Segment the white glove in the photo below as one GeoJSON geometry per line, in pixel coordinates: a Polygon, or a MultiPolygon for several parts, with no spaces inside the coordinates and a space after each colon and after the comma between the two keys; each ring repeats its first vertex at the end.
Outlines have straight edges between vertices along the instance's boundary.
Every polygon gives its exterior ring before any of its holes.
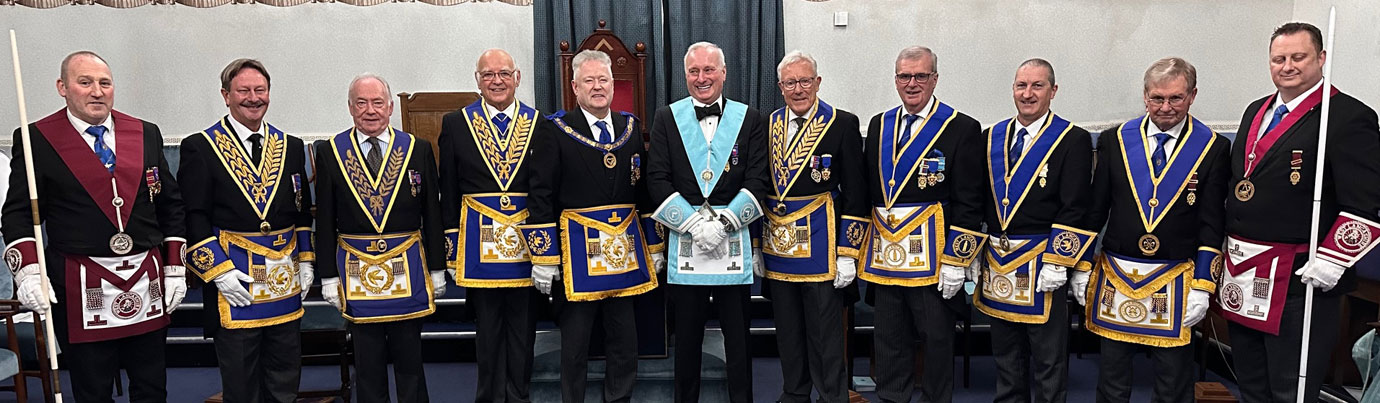
{"type": "Polygon", "coordinates": [[[761,248],[752,248],[753,258],[753,271],[755,276],[760,277],[765,277],[765,264],[761,250],[761,248]]]}
{"type": "Polygon", "coordinates": [[[230,306],[235,307],[245,307],[252,304],[252,296],[242,283],[252,283],[254,278],[243,272],[232,269],[218,276],[213,280],[222,295],[230,306]]]}
{"type": "Polygon", "coordinates": [[[165,314],[171,314],[176,310],[185,297],[188,288],[185,276],[185,266],[163,266],[163,273],[164,281],[163,300],[165,307],[165,314]]]}
{"type": "Polygon", "coordinates": [[[1086,306],[1086,296],[1090,275],[1090,271],[1075,271],[1072,276],[1070,287],[1070,291],[1073,295],[1076,301],[1081,305],[1086,306]]]}
{"type": "Polygon", "coordinates": [[[1209,304],[1210,296],[1207,291],[1197,289],[1192,289],[1189,294],[1183,320],[1184,327],[1192,327],[1204,319],[1209,304]]]}
{"type": "Polygon", "coordinates": [[[445,293],[447,288],[446,277],[446,270],[435,270],[430,273],[433,290],[433,298],[437,298],[442,297],[445,293]]]}
{"type": "Polygon", "coordinates": [[[338,310],[343,312],[344,307],[343,302],[340,297],[340,277],[328,277],[322,279],[321,293],[324,300],[329,303],[338,310]]]}
{"type": "Polygon", "coordinates": [[[983,257],[980,256],[973,259],[973,260],[968,266],[964,268],[966,277],[968,281],[978,282],[982,275],[981,270],[982,269],[983,257]]]}
{"type": "Polygon", "coordinates": [[[1298,270],[1293,274],[1301,276],[1301,282],[1325,292],[1331,290],[1336,284],[1347,268],[1322,259],[1313,259],[1306,263],[1298,270]]]}
{"type": "Polygon", "coordinates": [[[946,264],[941,264],[940,271],[940,280],[937,284],[937,288],[940,290],[942,298],[946,299],[950,299],[958,293],[963,287],[966,277],[965,268],[946,264]]]}
{"type": "Polygon", "coordinates": [[[48,289],[48,299],[44,298],[41,290],[43,281],[37,264],[28,264],[14,274],[14,280],[17,285],[16,295],[24,307],[41,315],[46,314],[52,304],[57,304],[56,296],[50,283],[48,289]]]}
{"type": "Polygon", "coordinates": [[[843,288],[852,283],[856,277],[856,259],[851,257],[836,257],[836,275],[833,281],[834,288],[839,289],[843,288]]]}
{"type": "Polygon", "coordinates": [[[534,265],[531,274],[535,287],[543,294],[550,295],[552,291],[553,282],[559,278],[559,268],[555,265],[534,265]]]}
{"type": "Polygon", "coordinates": [[[675,232],[691,234],[693,237],[693,229],[695,228],[707,219],[706,217],[696,212],[689,215],[686,219],[679,227],[675,228],[675,232]]]}
{"type": "Polygon", "coordinates": [[[710,252],[718,248],[718,247],[727,236],[727,234],[723,224],[717,221],[705,220],[691,228],[691,234],[696,247],[702,252],[710,252]]]}
{"type": "Polygon", "coordinates": [[[1038,277],[1036,292],[1051,292],[1064,285],[1067,281],[1067,267],[1053,264],[1045,263],[1038,277]]]}
{"type": "Polygon", "coordinates": [[[301,292],[300,299],[305,300],[309,292],[314,281],[314,266],[312,262],[306,261],[302,261],[298,263],[301,292]]]}
{"type": "Polygon", "coordinates": [[[656,274],[661,274],[665,272],[666,268],[666,253],[663,249],[663,251],[650,254],[651,263],[654,269],[656,274]]]}

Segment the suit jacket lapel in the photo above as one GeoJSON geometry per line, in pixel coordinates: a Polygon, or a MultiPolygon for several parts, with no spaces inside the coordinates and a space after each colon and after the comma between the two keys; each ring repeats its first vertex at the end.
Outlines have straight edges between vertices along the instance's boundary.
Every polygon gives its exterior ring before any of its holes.
{"type": "MultiPolygon", "coordinates": [[[[577,107],[577,108],[566,114],[564,119],[568,125],[572,128],[580,135],[593,140],[597,140],[590,127],[591,123],[586,120],[583,111],[577,107]]],[[[590,178],[600,178],[603,169],[601,156],[593,156],[595,157],[580,158],[581,162],[590,178]]],[[[596,150],[584,145],[576,144],[577,149],[582,151],[580,155],[596,150]]]]}
{"type": "Polygon", "coordinates": [[[1281,149],[1288,148],[1284,145],[1291,141],[1293,137],[1297,136],[1301,128],[1311,123],[1311,119],[1317,118],[1320,114],[1320,106],[1316,106],[1309,110],[1301,117],[1276,141],[1271,146],[1265,153],[1257,164],[1263,166],[1266,161],[1279,154],[1281,149]]]}

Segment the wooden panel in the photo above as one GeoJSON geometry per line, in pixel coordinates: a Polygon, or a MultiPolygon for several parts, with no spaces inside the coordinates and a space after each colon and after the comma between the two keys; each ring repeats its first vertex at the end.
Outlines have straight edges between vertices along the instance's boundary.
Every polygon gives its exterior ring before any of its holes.
{"type": "MultiPolygon", "coordinates": [[[[600,19],[598,26],[591,35],[582,40],[577,48],[572,49],[569,42],[561,41],[559,45],[561,63],[562,109],[574,109],[577,105],[573,90],[568,84],[572,79],[572,60],[577,53],[584,50],[599,50],[609,55],[613,64],[611,68],[615,82],[614,110],[619,111],[628,111],[644,121],[648,119],[646,108],[646,79],[645,75],[646,45],[638,41],[631,49],[610,29],[606,28],[606,21],[600,19]]],[[[642,129],[646,131],[650,128],[644,124],[642,129]]]]}
{"type": "Polygon", "coordinates": [[[402,130],[429,141],[432,145],[434,157],[439,159],[439,146],[438,141],[443,118],[446,114],[472,104],[481,98],[478,92],[430,92],[408,93],[398,93],[400,101],[401,112],[402,130]]]}

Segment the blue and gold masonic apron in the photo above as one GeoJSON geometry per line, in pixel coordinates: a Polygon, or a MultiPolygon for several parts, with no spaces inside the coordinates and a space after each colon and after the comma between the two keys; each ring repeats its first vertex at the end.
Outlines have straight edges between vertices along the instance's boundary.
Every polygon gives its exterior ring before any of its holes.
{"type": "Polygon", "coordinates": [[[346,184],[358,205],[369,219],[375,233],[339,234],[336,255],[345,317],[355,323],[387,322],[421,317],[434,312],[433,290],[425,263],[420,231],[384,233],[398,193],[402,191],[405,183],[415,196],[425,184],[421,183],[421,173],[408,169],[416,142],[411,134],[388,127],[392,135],[380,172],[370,172],[363,163],[355,129],[350,129],[336,135],[330,142],[340,170],[347,179],[346,184]]]}
{"type": "Polygon", "coordinates": [[[537,120],[537,110],[519,102],[516,117],[505,133],[494,126],[481,99],[463,109],[467,123],[481,158],[501,191],[496,193],[468,194],[462,197],[459,230],[449,232],[446,237],[448,261],[458,285],[464,287],[531,287],[531,263],[519,226],[525,223],[529,213],[526,207],[527,194],[508,191],[524,161],[537,120]]]}

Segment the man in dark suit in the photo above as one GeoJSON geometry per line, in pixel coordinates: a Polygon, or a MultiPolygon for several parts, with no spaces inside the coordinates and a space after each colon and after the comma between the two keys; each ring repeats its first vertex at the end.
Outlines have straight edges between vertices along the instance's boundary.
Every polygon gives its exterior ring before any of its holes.
{"type": "Polygon", "coordinates": [[[1244,112],[1237,141],[1232,146],[1230,196],[1226,198],[1227,266],[1219,285],[1219,302],[1228,321],[1233,350],[1251,353],[1232,355],[1244,402],[1295,402],[1301,347],[1308,350],[1307,384],[1301,401],[1315,401],[1337,337],[1341,296],[1355,288],[1354,273],[1347,269],[1372,249],[1380,235],[1380,158],[1376,111],[1335,88],[1321,88],[1325,54],[1319,29],[1307,23],[1287,23],[1275,30],[1271,37],[1269,66],[1278,93],[1254,101],[1244,112]],[[1322,99],[1325,95],[1331,100],[1319,228],[1311,228],[1312,197],[1315,184],[1322,99]],[[1302,345],[1306,287],[1315,287],[1309,345],[1302,345]],[[1318,236],[1317,258],[1309,260],[1308,243],[1314,230],[1318,236]]]}
{"type": "Polygon", "coordinates": [[[629,113],[612,111],[613,83],[610,57],[601,51],[586,50],[574,56],[572,86],[580,108],[551,115],[540,128],[531,158],[542,162],[533,166],[528,203],[531,214],[522,229],[533,265],[532,280],[539,292],[552,294],[561,332],[561,388],[563,402],[585,402],[585,385],[590,338],[597,318],[601,317],[605,338],[606,371],[603,385],[605,402],[630,402],[637,369],[637,341],[633,297],[654,289],[658,283],[649,254],[662,248],[653,232],[639,217],[639,207],[646,208],[645,186],[641,184],[644,146],[636,117],[629,113]]]}
{"type": "Polygon", "coordinates": [[[109,65],[94,52],[84,51],[69,54],[63,61],[56,89],[66,101],[66,108],[29,125],[32,163],[38,198],[38,217],[45,225],[47,288],[38,267],[38,245],[35,238],[23,141],[19,129],[15,131],[8,191],[2,215],[4,237],[9,241],[4,256],[14,276],[15,295],[27,309],[50,316],[73,382],[70,389],[78,402],[111,402],[112,384],[123,368],[130,379],[130,402],[166,402],[165,344],[169,317],[186,294],[185,269],[182,262],[185,226],[182,196],[162,152],[163,138],[156,125],[113,110],[115,90],[109,65]],[[60,302],[59,309],[50,311],[50,303],[60,302]]]}
{"type": "Polygon", "coordinates": [[[204,131],[182,139],[179,182],[184,184],[189,238],[197,241],[188,250],[188,265],[207,286],[203,288],[207,309],[207,336],[214,337],[225,401],[235,402],[291,402],[295,399],[300,377],[301,350],[300,335],[301,302],[312,284],[314,255],[311,242],[312,208],[302,140],[286,134],[263,120],[269,105],[270,81],[266,68],[254,59],[236,59],[221,72],[221,92],[230,113],[204,131]]]}
{"type": "Polygon", "coordinates": [[[1155,364],[1150,378],[1154,378],[1153,402],[1180,402],[1193,401],[1194,351],[1190,346],[1193,326],[1204,317],[1216,285],[1211,274],[1222,266],[1220,246],[1224,235],[1224,203],[1230,171],[1227,165],[1231,144],[1188,113],[1197,93],[1196,68],[1182,58],[1170,57],[1155,61],[1144,75],[1144,103],[1147,114],[1101,133],[1094,177],[1089,229],[1108,225],[1103,237],[1103,253],[1092,270],[1073,272],[1070,291],[1078,302],[1086,306],[1086,327],[1101,338],[1097,394],[1099,402],[1130,402],[1133,371],[1132,358],[1139,350],[1148,349],[1155,364]]]}
{"type": "Polygon", "coordinates": [[[856,267],[867,210],[861,140],[857,116],[820,101],[817,95],[822,78],[818,76],[815,59],[799,50],[787,54],[778,66],[779,87],[788,106],[771,113],[769,131],[773,191],[768,197],[768,205],[780,206],[779,211],[767,210],[762,242],[763,260],[756,265],[772,300],[783,379],[783,389],[779,402],[810,402],[812,383],[824,402],[847,402],[849,385],[845,341],[844,309],[857,300],[856,267]]]}
{"type": "Polygon", "coordinates": [[[475,73],[482,99],[444,117],[439,139],[441,190],[443,222],[446,227],[447,263],[457,284],[467,289],[466,299],[476,314],[477,402],[512,401],[524,402],[529,400],[535,333],[531,264],[518,227],[526,221],[530,166],[539,163],[527,158],[541,117],[536,109],[514,98],[522,76],[510,55],[501,49],[489,49],[479,57],[475,73]]]}
{"type": "Polygon", "coordinates": [[[869,283],[869,300],[876,308],[874,339],[878,358],[876,376],[878,397],[887,402],[909,402],[914,388],[914,340],[923,339],[925,359],[920,401],[945,402],[952,400],[954,327],[958,313],[968,310],[962,296],[958,298],[965,281],[964,268],[975,264],[986,238],[981,229],[984,182],[981,127],[977,121],[933,96],[939,78],[936,55],[928,47],[914,46],[902,50],[896,58],[894,81],[901,105],[872,117],[864,160],[872,203],[861,252],[863,263],[859,277],[869,283]]]}
{"type": "Polygon", "coordinates": [[[989,242],[974,301],[975,307],[992,318],[992,342],[998,374],[995,402],[1063,402],[1066,398],[1068,334],[1067,278],[1069,270],[1087,271],[1091,266],[1090,253],[1096,232],[1087,225],[1092,167],[1091,137],[1088,132],[1051,112],[1048,107],[1058,89],[1053,68],[1046,60],[1036,58],[1025,61],[1018,67],[1012,91],[1018,115],[995,125],[984,133],[989,174],[987,196],[983,198],[989,242]],[[1027,379],[1034,379],[1034,397],[1027,379]]]}
{"type": "Polygon", "coordinates": [[[660,204],[652,216],[667,229],[668,296],[675,315],[675,401],[698,401],[703,335],[711,298],[723,331],[730,402],[748,402],[751,398],[751,365],[748,351],[750,287],[753,281],[750,224],[763,215],[761,199],[769,193],[766,118],[747,105],[723,98],[722,91],[727,72],[722,49],[709,42],[691,44],[684,58],[686,84],[691,96],[659,109],[653,124],[649,182],[650,198],[660,204]]]}
{"type": "Polygon", "coordinates": [[[377,76],[364,73],[353,80],[349,88],[350,110],[355,125],[317,147],[317,224],[314,249],[323,252],[317,259],[322,265],[322,296],[348,318],[355,350],[358,385],[356,393],[361,401],[390,401],[387,369],[391,359],[399,402],[429,402],[422,361],[421,334],[423,318],[435,311],[434,298],[445,293],[443,236],[436,165],[429,142],[389,126],[393,100],[387,82],[377,76]]]}

